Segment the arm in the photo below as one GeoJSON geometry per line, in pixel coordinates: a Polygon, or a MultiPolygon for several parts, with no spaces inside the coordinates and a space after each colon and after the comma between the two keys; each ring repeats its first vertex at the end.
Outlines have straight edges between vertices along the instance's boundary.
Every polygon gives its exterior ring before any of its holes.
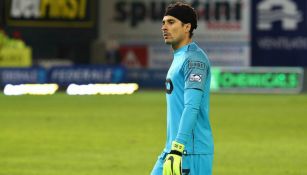
{"type": "Polygon", "coordinates": [[[181,118],[177,135],[175,141],[185,145],[192,134],[192,131],[196,123],[204,91],[205,84],[207,77],[207,73],[208,65],[201,61],[200,60],[188,59],[183,66],[182,69],[184,76],[185,82],[184,89],[184,109],[181,118]]]}
{"type": "Polygon", "coordinates": [[[198,89],[186,89],[184,93],[184,102],[185,102],[182,116],[180,122],[178,133],[176,138],[175,141],[183,144],[184,146],[187,142],[188,138],[192,135],[192,131],[195,125],[200,106],[203,93],[203,91],[198,89]]]}

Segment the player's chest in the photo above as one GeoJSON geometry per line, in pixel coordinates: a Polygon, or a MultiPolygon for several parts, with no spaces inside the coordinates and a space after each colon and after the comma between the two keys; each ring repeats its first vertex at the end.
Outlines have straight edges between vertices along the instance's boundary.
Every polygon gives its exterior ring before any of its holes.
{"type": "Polygon", "coordinates": [[[169,69],[167,74],[167,78],[174,79],[181,79],[179,78],[183,77],[183,70],[182,72],[183,64],[183,60],[181,60],[177,59],[179,60],[174,60],[171,65],[169,69]]]}

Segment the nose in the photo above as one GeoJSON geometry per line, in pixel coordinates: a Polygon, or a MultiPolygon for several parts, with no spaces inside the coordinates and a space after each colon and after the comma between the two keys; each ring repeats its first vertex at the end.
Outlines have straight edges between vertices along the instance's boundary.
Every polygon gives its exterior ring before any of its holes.
{"type": "Polygon", "coordinates": [[[166,25],[164,24],[162,24],[161,29],[162,31],[166,31],[166,25]]]}

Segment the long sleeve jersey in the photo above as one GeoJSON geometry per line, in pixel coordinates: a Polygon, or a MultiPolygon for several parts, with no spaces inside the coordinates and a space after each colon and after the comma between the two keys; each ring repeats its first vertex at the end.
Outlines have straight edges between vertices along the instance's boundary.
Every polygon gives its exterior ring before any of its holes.
{"type": "Polygon", "coordinates": [[[167,133],[166,144],[164,152],[169,152],[171,147],[171,142],[175,140],[185,145],[185,154],[213,154],[213,140],[209,118],[210,82],[211,76],[210,67],[210,63],[206,54],[196,43],[192,42],[174,51],[174,56],[173,61],[168,71],[165,84],[166,85],[167,115],[167,133]]]}

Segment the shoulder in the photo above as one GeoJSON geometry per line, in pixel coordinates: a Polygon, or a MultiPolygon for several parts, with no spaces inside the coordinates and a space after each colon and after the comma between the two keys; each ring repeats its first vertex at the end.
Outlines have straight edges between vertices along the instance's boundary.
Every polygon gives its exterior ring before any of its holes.
{"type": "Polygon", "coordinates": [[[190,44],[185,53],[186,60],[187,59],[192,61],[196,61],[209,62],[208,57],[204,50],[197,45],[198,44],[192,43],[194,44],[190,44]]]}
{"type": "Polygon", "coordinates": [[[207,55],[204,50],[199,47],[195,44],[194,44],[190,46],[185,53],[185,61],[184,65],[190,68],[203,69],[207,69],[210,67],[210,63],[207,55]]]}

